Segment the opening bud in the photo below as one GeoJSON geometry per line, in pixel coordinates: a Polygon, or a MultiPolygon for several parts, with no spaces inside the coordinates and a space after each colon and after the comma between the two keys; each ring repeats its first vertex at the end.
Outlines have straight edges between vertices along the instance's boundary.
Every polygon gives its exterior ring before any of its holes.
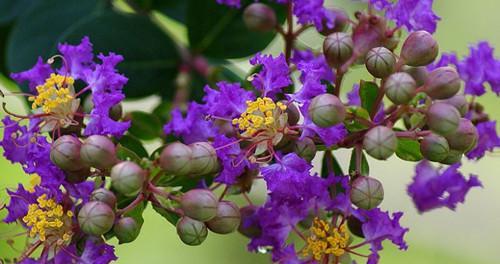
{"type": "Polygon", "coordinates": [[[329,35],[336,32],[341,32],[345,31],[349,22],[349,17],[347,13],[344,10],[340,9],[328,9],[327,12],[330,12],[335,17],[333,26],[334,27],[330,28],[325,24],[327,23],[323,23],[323,29],[320,33],[325,36],[329,35]]]}
{"type": "Polygon", "coordinates": [[[456,150],[450,149],[450,150],[447,156],[444,160],[440,161],[440,163],[448,165],[451,165],[461,161],[463,154],[464,153],[456,150]]]}
{"type": "Polygon", "coordinates": [[[353,216],[349,216],[348,218],[347,225],[352,234],[353,234],[359,237],[363,238],[365,237],[362,230],[362,222],[357,218],[353,216]]]}
{"type": "Polygon", "coordinates": [[[98,135],[93,135],[84,140],[80,150],[80,155],[83,162],[88,166],[100,169],[107,169],[112,167],[117,162],[116,153],[116,149],[114,143],[108,138],[104,136],[98,135]]]}
{"type": "Polygon", "coordinates": [[[402,47],[401,53],[401,57],[407,65],[412,66],[424,66],[429,64],[434,61],[437,56],[439,51],[439,47],[437,42],[428,31],[417,31],[411,33],[407,38],[404,43],[402,47]]]}
{"type": "Polygon", "coordinates": [[[134,196],[138,194],[141,190],[143,186],[145,179],[145,172],[140,166],[133,162],[129,161],[124,161],[119,163],[112,168],[110,173],[111,179],[111,184],[117,191],[126,196],[134,196]]]}
{"type": "Polygon", "coordinates": [[[365,63],[367,70],[375,77],[380,78],[384,78],[388,76],[394,72],[394,68],[396,63],[396,60],[394,55],[391,51],[384,47],[377,47],[372,49],[368,52],[366,56],[365,63]]]}
{"type": "Polygon", "coordinates": [[[374,158],[381,160],[384,160],[388,158],[393,155],[397,147],[398,141],[396,135],[393,130],[388,128],[384,126],[378,126],[373,128],[366,133],[364,137],[363,146],[367,153],[374,158]]]}
{"type": "Polygon", "coordinates": [[[61,169],[65,171],[77,171],[85,168],[85,166],[82,162],[80,158],[80,149],[82,144],[79,139],[73,136],[68,135],[64,135],[60,137],[52,144],[50,152],[50,158],[53,163],[61,169]]]}
{"type": "Polygon", "coordinates": [[[441,135],[445,135],[453,133],[457,130],[460,120],[460,115],[457,109],[451,105],[444,103],[440,102],[436,102],[430,106],[427,112],[427,124],[431,130],[441,135]]]}
{"type": "Polygon", "coordinates": [[[287,120],[289,125],[295,125],[299,122],[300,118],[300,113],[296,105],[292,103],[287,102],[289,101],[282,100],[281,102],[285,105],[287,105],[287,109],[285,111],[287,114],[287,120]]]}
{"type": "Polygon", "coordinates": [[[133,217],[125,217],[120,219],[114,224],[113,231],[118,239],[120,244],[125,243],[129,243],[135,240],[138,236],[140,232],[140,227],[133,217]]]}
{"type": "Polygon", "coordinates": [[[448,142],[444,137],[435,134],[431,134],[423,138],[420,145],[420,150],[423,156],[428,160],[432,161],[439,162],[443,160],[448,156],[450,149],[448,142]]]}
{"type": "Polygon", "coordinates": [[[184,144],[179,142],[175,142],[166,146],[162,152],[160,158],[160,165],[162,169],[168,173],[181,176],[187,175],[191,172],[192,158],[192,149],[184,144]]]}
{"type": "Polygon", "coordinates": [[[313,123],[320,127],[326,128],[340,123],[344,121],[346,113],[345,107],[339,99],[334,95],[325,93],[317,96],[313,98],[309,106],[308,111],[309,115],[312,119],[313,123]]]}
{"type": "Polygon", "coordinates": [[[241,221],[238,228],[239,233],[240,233],[249,238],[256,237],[260,236],[262,232],[259,225],[258,224],[258,219],[256,219],[256,215],[255,215],[258,209],[258,207],[253,205],[249,205],[244,207],[240,208],[241,221]]]}
{"type": "Polygon", "coordinates": [[[354,45],[351,36],[345,33],[341,32],[337,32],[329,35],[325,39],[323,45],[323,52],[326,58],[328,63],[331,67],[338,68],[342,66],[346,62],[350,59],[353,54],[353,47],[354,45]]]}
{"type": "Polygon", "coordinates": [[[403,66],[403,71],[407,73],[413,78],[416,83],[417,87],[424,85],[424,84],[428,77],[429,72],[428,72],[427,68],[423,66],[419,67],[403,66]]]}
{"type": "Polygon", "coordinates": [[[212,145],[207,142],[197,142],[189,145],[192,151],[191,168],[191,173],[198,175],[204,175],[216,172],[219,167],[217,155],[215,150],[212,145]]]}
{"type": "Polygon", "coordinates": [[[121,119],[123,116],[123,108],[121,103],[118,103],[110,108],[109,113],[109,117],[113,120],[117,121],[121,119]]]}
{"type": "Polygon", "coordinates": [[[454,96],[460,90],[461,82],[460,78],[455,68],[448,66],[437,68],[430,73],[427,80],[425,84],[425,93],[434,99],[447,99],[454,96]]]}
{"type": "Polygon", "coordinates": [[[218,200],[214,194],[210,190],[202,189],[194,189],[187,192],[182,196],[180,204],[183,211],[184,211],[185,215],[197,220],[204,222],[208,221],[217,216],[218,200]]]}
{"type": "Polygon", "coordinates": [[[238,227],[240,223],[241,219],[240,211],[237,205],[232,202],[228,201],[222,201],[218,203],[217,211],[217,215],[212,219],[206,223],[207,227],[212,231],[219,234],[228,234],[234,232],[238,227]]]}
{"type": "Polygon", "coordinates": [[[251,30],[264,32],[273,30],[277,24],[277,20],[275,12],[272,8],[264,4],[260,3],[252,3],[244,10],[243,17],[244,22],[247,27],[251,30]]]}
{"type": "Polygon", "coordinates": [[[453,106],[458,110],[462,117],[466,115],[469,109],[469,105],[465,96],[466,95],[460,94],[459,94],[445,100],[442,100],[442,102],[449,104],[453,106]]]}
{"type": "Polygon", "coordinates": [[[382,201],[384,197],[384,191],[381,182],[374,178],[361,176],[359,177],[352,183],[351,200],[353,204],[360,208],[368,210],[377,207],[382,201]]]}
{"type": "Polygon", "coordinates": [[[417,86],[415,81],[410,74],[403,72],[399,72],[393,74],[389,76],[384,85],[385,92],[387,97],[395,104],[405,104],[411,101],[415,95],[416,86],[417,86]]]}
{"type": "Polygon", "coordinates": [[[90,200],[93,201],[99,201],[107,204],[110,208],[114,209],[115,208],[117,203],[117,199],[113,192],[105,188],[100,188],[95,190],[91,193],[90,200]]]}
{"type": "Polygon", "coordinates": [[[446,138],[451,149],[453,149],[462,152],[467,152],[473,148],[474,148],[477,142],[478,138],[478,132],[476,128],[470,120],[461,117],[458,127],[456,131],[450,134],[446,135],[446,138]]]}
{"type": "Polygon", "coordinates": [[[112,227],[115,219],[115,215],[112,209],[105,203],[98,201],[92,201],[85,204],[80,210],[78,214],[78,222],[82,231],[87,234],[97,236],[99,236],[109,231],[112,227]]]}
{"type": "Polygon", "coordinates": [[[176,225],[177,233],[180,239],[186,244],[192,246],[196,246],[201,244],[207,238],[208,232],[206,225],[204,223],[188,217],[184,216],[185,217],[180,218],[176,225]]]}
{"type": "Polygon", "coordinates": [[[304,159],[310,162],[311,161],[313,160],[316,154],[317,150],[316,146],[313,141],[313,140],[308,137],[303,138],[305,139],[300,140],[296,140],[294,145],[293,152],[294,152],[299,156],[304,159]]]}

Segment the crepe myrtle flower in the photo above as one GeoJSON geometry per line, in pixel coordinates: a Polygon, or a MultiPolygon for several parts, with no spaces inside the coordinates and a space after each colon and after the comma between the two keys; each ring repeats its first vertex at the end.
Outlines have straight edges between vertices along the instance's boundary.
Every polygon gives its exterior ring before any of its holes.
{"type": "Polygon", "coordinates": [[[234,8],[240,8],[241,6],[241,0],[217,0],[215,1],[219,4],[228,6],[234,8]]]}
{"type": "Polygon", "coordinates": [[[107,55],[101,54],[97,56],[101,63],[94,61],[92,45],[88,37],[84,37],[80,44],[74,46],[66,43],[58,45],[59,54],[48,59],[47,64],[40,57],[32,69],[22,72],[14,73],[10,76],[20,84],[27,82],[30,89],[30,94],[28,98],[32,105],[33,114],[26,116],[22,116],[11,113],[12,116],[22,119],[31,119],[36,118],[42,121],[38,123],[41,132],[51,131],[54,133],[62,128],[79,124],[78,118],[87,116],[79,110],[80,104],[80,96],[90,90],[92,94],[93,108],[90,114],[84,131],[84,135],[110,135],[120,137],[129,127],[131,122],[122,122],[113,120],[109,115],[110,108],[124,100],[122,89],[128,79],[116,71],[115,66],[123,60],[122,56],[111,53],[107,55]],[[77,81],[82,81],[86,86],[76,93],[75,86],[77,81]],[[53,69],[52,64],[58,58],[62,60],[61,68],[53,69]]]}
{"type": "Polygon", "coordinates": [[[477,124],[476,126],[479,136],[476,147],[470,151],[466,153],[467,158],[472,159],[479,159],[483,157],[487,151],[492,152],[496,148],[500,148],[500,138],[497,133],[496,128],[496,121],[488,121],[482,122],[477,124]]]}
{"type": "Polygon", "coordinates": [[[274,58],[272,55],[262,55],[260,52],[250,59],[250,64],[254,66],[260,66],[262,67],[260,71],[249,78],[256,89],[261,92],[262,97],[268,97],[272,98],[284,88],[292,84],[292,80],[290,78],[290,71],[284,55],[282,54],[274,58]]]}

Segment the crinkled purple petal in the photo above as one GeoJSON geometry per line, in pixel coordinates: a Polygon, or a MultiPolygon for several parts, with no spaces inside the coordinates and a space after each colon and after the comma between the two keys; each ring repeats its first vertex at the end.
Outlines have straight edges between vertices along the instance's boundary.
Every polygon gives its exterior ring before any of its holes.
{"type": "Polygon", "coordinates": [[[433,0],[400,0],[396,2],[392,7],[388,7],[386,13],[387,17],[395,21],[398,26],[402,26],[406,27],[409,31],[413,31],[424,30],[433,33],[435,32],[437,27],[437,22],[441,19],[432,11],[433,0]]]}
{"type": "Polygon", "coordinates": [[[182,138],[186,144],[202,141],[206,141],[209,139],[213,139],[219,132],[212,122],[206,119],[207,107],[192,101],[188,106],[187,112],[185,117],[183,116],[181,111],[177,108],[171,111],[171,120],[163,128],[165,134],[173,134],[182,138]]]}
{"type": "Polygon", "coordinates": [[[238,82],[233,84],[224,82],[217,83],[218,90],[212,89],[208,85],[204,87],[205,96],[203,97],[207,110],[208,114],[220,117],[228,118],[232,119],[238,116],[245,111],[247,106],[245,101],[252,101],[256,98],[253,93],[242,88],[238,82]]]}
{"type": "Polygon", "coordinates": [[[31,92],[36,92],[36,86],[45,83],[45,81],[50,75],[53,71],[50,65],[44,62],[40,56],[35,65],[29,70],[22,72],[17,73],[13,73],[9,76],[13,79],[20,84],[22,84],[27,80],[31,92]]]}
{"type": "Polygon", "coordinates": [[[335,17],[334,13],[324,8],[324,0],[294,0],[293,11],[294,15],[298,18],[298,23],[303,25],[310,24],[314,24],[317,30],[321,31],[325,29],[324,27],[330,28],[334,28],[334,23],[335,17]]]}
{"type": "Polygon", "coordinates": [[[94,67],[93,56],[94,58],[92,44],[87,36],[84,37],[79,45],[72,45],[64,43],[58,45],[58,49],[63,56],[67,64],[68,69],[64,69],[65,64],[61,69],[61,74],[69,73],[73,78],[82,79],[86,74],[86,72],[94,67]]]}
{"type": "Polygon", "coordinates": [[[482,122],[476,125],[476,128],[478,132],[479,136],[476,147],[467,153],[466,154],[467,158],[472,159],[479,159],[483,157],[487,151],[492,151],[496,148],[500,148],[500,138],[497,133],[496,128],[496,121],[488,121],[486,122],[482,122]]]}
{"type": "Polygon", "coordinates": [[[241,0],[216,0],[218,4],[225,5],[234,8],[240,8],[241,6],[241,0]]]}
{"type": "Polygon", "coordinates": [[[253,76],[252,84],[254,87],[262,92],[263,97],[267,96],[272,98],[278,93],[282,92],[282,89],[292,84],[290,77],[290,73],[288,65],[283,54],[280,55],[274,58],[272,55],[262,55],[261,53],[257,53],[250,61],[253,66],[261,65],[262,67],[261,71],[253,76]]]}

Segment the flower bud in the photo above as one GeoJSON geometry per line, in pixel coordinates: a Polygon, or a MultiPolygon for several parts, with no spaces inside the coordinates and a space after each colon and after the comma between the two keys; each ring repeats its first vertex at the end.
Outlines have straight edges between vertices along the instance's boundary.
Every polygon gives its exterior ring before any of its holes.
{"type": "Polygon", "coordinates": [[[353,216],[349,216],[347,221],[347,225],[352,234],[353,234],[359,237],[363,238],[365,237],[362,230],[362,222],[357,218],[353,216]]]}
{"type": "Polygon", "coordinates": [[[160,166],[165,172],[181,176],[187,175],[191,172],[192,164],[192,149],[184,144],[178,142],[174,142],[165,147],[161,154],[160,159],[160,166]]]}
{"type": "Polygon", "coordinates": [[[78,214],[78,222],[82,231],[87,234],[97,236],[99,236],[109,231],[112,227],[115,219],[115,215],[112,209],[105,203],[98,201],[92,201],[85,204],[80,210],[78,214]]]}
{"type": "Polygon", "coordinates": [[[95,190],[91,193],[90,200],[93,201],[99,201],[107,204],[110,208],[114,209],[115,208],[117,203],[117,199],[113,192],[105,188],[100,188],[95,190]]]}
{"type": "Polygon", "coordinates": [[[431,134],[423,138],[420,145],[420,150],[423,156],[428,160],[432,161],[439,162],[443,160],[448,156],[450,149],[448,142],[444,137],[435,134],[431,134]]]}
{"type": "Polygon", "coordinates": [[[217,212],[217,216],[207,222],[206,223],[207,227],[212,231],[219,234],[228,234],[236,230],[240,224],[241,218],[240,211],[237,205],[232,202],[228,201],[222,201],[218,203],[217,212]]]}
{"type": "Polygon", "coordinates": [[[381,182],[374,178],[361,176],[354,180],[352,184],[351,199],[352,203],[358,207],[364,209],[369,210],[374,208],[378,206],[382,201],[384,197],[384,191],[381,182]]]}
{"type": "Polygon", "coordinates": [[[464,94],[459,94],[445,100],[442,100],[442,102],[449,104],[453,106],[458,110],[462,117],[466,115],[469,109],[469,105],[464,94]]]}
{"type": "Polygon", "coordinates": [[[457,130],[460,120],[460,115],[457,109],[451,105],[445,103],[437,102],[430,106],[427,112],[427,124],[431,130],[441,135],[445,135],[453,133],[457,130]]]}
{"type": "Polygon", "coordinates": [[[90,169],[88,168],[84,168],[77,171],[65,171],[65,179],[67,182],[75,184],[83,182],[87,180],[87,179],[91,174],[90,169]]]}
{"type": "Polygon", "coordinates": [[[446,135],[446,138],[451,149],[463,152],[467,152],[473,148],[476,144],[478,139],[478,132],[476,128],[470,120],[461,117],[457,130],[453,133],[446,135]]]}
{"type": "Polygon", "coordinates": [[[415,95],[416,85],[415,80],[407,73],[403,72],[399,72],[393,74],[389,76],[384,85],[385,92],[387,97],[395,104],[405,104],[411,101],[415,95]]]}
{"type": "Polygon", "coordinates": [[[186,244],[191,246],[195,246],[199,245],[207,238],[208,232],[206,225],[204,223],[188,217],[184,216],[185,217],[180,218],[176,225],[177,233],[180,239],[186,244]]]}
{"type": "Polygon", "coordinates": [[[411,33],[407,38],[404,43],[402,47],[401,53],[401,57],[404,61],[406,65],[413,66],[425,66],[429,64],[434,61],[438,54],[439,50],[438,44],[431,34],[425,31],[417,31],[411,33]]]}
{"type": "Polygon", "coordinates": [[[217,155],[215,150],[212,145],[207,142],[197,142],[189,145],[192,151],[191,168],[191,173],[198,175],[204,175],[216,172],[219,167],[217,155]]]}
{"type": "Polygon", "coordinates": [[[430,73],[427,80],[425,84],[425,93],[434,99],[446,99],[451,97],[455,95],[460,90],[461,82],[460,78],[455,68],[448,66],[437,68],[430,73]]]}
{"type": "Polygon", "coordinates": [[[187,192],[182,196],[180,204],[182,209],[186,215],[194,219],[205,222],[210,220],[217,215],[218,200],[215,196],[210,190],[202,189],[194,189],[187,192]]]}
{"type": "Polygon", "coordinates": [[[116,153],[116,149],[114,143],[108,138],[104,136],[98,135],[93,135],[84,140],[82,147],[81,145],[80,153],[82,161],[87,165],[95,168],[102,169],[107,169],[113,166],[117,162],[116,153]]]}
{"type": "Polygon", "coordinates": [[[138,194],[141,190],[143,186],[145,179],[145,172],[140,166],[133,162],[129,161],[124,161],[119,163],[112,168],[110,173],[111,179],[111,183],[114,189],[126,196],[134,196],[138,194]]]}
{"type": "Polygon", "coordinates": [[[444,160],[440,161],[440,163],[448,165],[451,165],[460,162],[462,158],[463,154],[464,153],[456,150],[450,149],[450,150],[447,156],[444,160]]]}
{"type": "Polygon", "coordinates": [[[140,232],[140,227],[133,217],[123,217],[116,222],[113,228],[113,231],[118,239],[120,244],[125,243],[129,243],[135,240],[138,236],[140,232]]]}
{"type": "Polygon", "coordinates": [[[347,33],[337,32],[339,33],[334,33],[327,36],[324,41],[323,46],[323,52],[325,56],[328,63],[331,67],[338,68],[350,59],[353,53],[353,42],[351,37],[347,33]]]}
{"type": "Polygon", "coordinates": [[[266,5],[261,3],[252,3],[244,10],[243,17],[244,22],[247,27],[251,30],[264,32],[273,30],[277,24],[277,20],[275,12],[273,9],[266,5]]]}
{"type": "Polygon", "coordinates": [[[118,103],[111,107],[109,111],[109,117],[113,120],[117,121],[121,119],[123,115],[123,108],[121,103],[118,103]]]}
{"type": "Polygon", "coordinates": [[[349,17],[347,13],[343,10],[339,9],[330,9],[326,12],[331,12],[335,18],[334,23],[332,28],[328,28],[328,27],[325,22],[324,24],[323,22],[323,29],[320,33],[325,36],[327,36],[333,33],[337,32],[341,32],[345,31],[349,22],[349,17]]]}
{"type": "Polygon", "coordinates": [[[310,117],[314,124],[318,126],[323,128],[330,127],[334,125],[338,124],[344,121],[346,113],[345,107],[339,99],[334,95],[325,93],[317,96],[313,98],[309,106],[308,111],[310,117]]]}
{"type": "Polygon", "coordinates": [[[293,150],[297,155],[309,162],[313,160],[316,154],[317,148],[316,150],[316,146],[313,141],[313,140],[308,137],[305,137],[305,138],[297,140],[295,142],[293,150]]]}
{"type": "Polygon", "coordinates": [[[422,66],[420,67],[403,66],[403,71],[409,74],[415,80],[417,87],[423,86],[428,77],[429,72],[428,72],[427,68],[422,66]]]}
{"type": "Polygon", "coordinates": [[[397,147],[397,143],[398,143],[396,135],[393,130],[383,126],[378,126],[371,129],[365,134],[363,142],[363,146],[367,153],[374,158],[381,160],[384,160],[388,158],[393,155],[397,147]]]}
{"type": "Polygon", "coordinates": [[[300,118],[300,113],[296,105],[292,103],[287,102],[289,101],[282,100],[281,102],[286,105],[287,105],[286,113],[287,113],[288,120],[288,124],[292,126],[297,124],[299,122],[300,118]]]}
{"type": "Polygon", "coordinates": [[[394,55],[391,51],[384,47],[377,47],[372,49],[368,52],[366,56],[365,63],[367,70],[375,77],[380,78],[384,78],[388,76],[394,72],[394,68],[396,63],[396,60],[394,55]]]}
{"type": "Polygon", "coordinates": [[[253,205],[250,205],[240,208],[241,221],[238,228],[238,231],[245,236],[250,238],[255,237],[257,237],[261,235],[262,230],[261,230],[255,215],[258,209],[258,207],[253,205]]]}
{"type": "Polygon", "coordinates": [[[77,171],[85,168],[85,166],[82,162],[80,158],[80,149],[82,144],[78,138],[69,135],[65,135],[60,137],[52,144],[50,152],[50,159],[56,166],[65,171],[77,171]]]}

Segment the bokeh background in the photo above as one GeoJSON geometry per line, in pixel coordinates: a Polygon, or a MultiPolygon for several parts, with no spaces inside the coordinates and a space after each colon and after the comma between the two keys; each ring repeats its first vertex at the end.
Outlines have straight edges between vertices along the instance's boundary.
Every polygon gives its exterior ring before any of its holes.
{"type": "MultiPolygon", "coordinates": [[[[405,191],[413,175],[414,164],[393,158],[386,162],[370,161],[372,176],[379,178],[383,182],[386,195],[381,207],[391,211],[400,210],[404,212],[403,225],[411,227],[407,237],[409,248],[407,252],[401,252],[388,244],[382,254],[381,263],[434,264],[448,263],[463,264],[493,264],[500,263],[499,247],[500,229],[500,152],[488,156],[479,162],[464,162],[463,172],[478,174],[484,185],[484,189],[475,189],[468,195],[466,203],[458,206],[455,212],[446,209],[436,210],[422,215],[418,215],[405,191]]],[[[145,211],[145,223],[137,240],[131,244],[117,245],[116,251],[119,258],[118,263],[268,263],[270,259],[266,255],[246,252],[247,240],[238,234],[222,236],[211,233],[203,245],[196,247],[185,246],[178,240],[174,227],[150,208],[145,211]]],[[[500,19],[498,12],[500,5],[499,0],[435,0],[434,9],[441,18],[436,35],[441,51],[455,51],[461,55],[468,53],[468,45],[473,44],[480,40],[488,40],[493,46],[500,47],[500,34],[498,30],[500,19]]],[[[13,166],[2,157],[0,161],[0,202],[6,202],[5,188],[14,188],[19,182],[24,183],[30,179],[24,174],[19,166],[13,166]]],[[[7,242],[10,237],[19,231],[15,226],[0,223],[0,258],[10,258],[18,256],[23,240],[18,238],[12,248],[7,242]]],[[[478,100],[483,103],[493,119],[500,118],[499,98],[490,93],[478,100]]],[[[125,103],[125,110],[152,108],[160,99],[151,97],[143,100],[125,103]]],[[[306,33],[300,40],[302,44],[317,49],[321,48],[322,40],[317,35],[306,33]]],[[[351,13],[362,5],[346,0],[337,0],[326,3],[330,6],[343,7],[351,13]]],[[[361,68],[347,75],[346,87],[360,80],[365,74],[365,70],[361,68]]],[[[21,99],[8,96],[7,101],[11,109],[21,112],[25,111],[25,107],[21,99]]],[[[275,40],[266,51],[275,54],[281,51],[282,44],[280,40],[275,40]]],[[[264,194],[264,186],[257,186],[252,198],[256,201],[262,201],[264,194]]],[[[337,153],[342,164],[348,164],[348,152],[337,153]]],[[[234,61],[235,66],[244,70],[249,68],[246,61],[234,61]]],[[[186,32],[180,27],[175,33],[181,35],[186,32]]],[[[0,86],[10,86],[4,79],[0,86]]],[[[0,219],[6,214],[2,210],[0,219]]],[[[112,244],[117,244],[117,240],[112,240],[112,244]]]]}

